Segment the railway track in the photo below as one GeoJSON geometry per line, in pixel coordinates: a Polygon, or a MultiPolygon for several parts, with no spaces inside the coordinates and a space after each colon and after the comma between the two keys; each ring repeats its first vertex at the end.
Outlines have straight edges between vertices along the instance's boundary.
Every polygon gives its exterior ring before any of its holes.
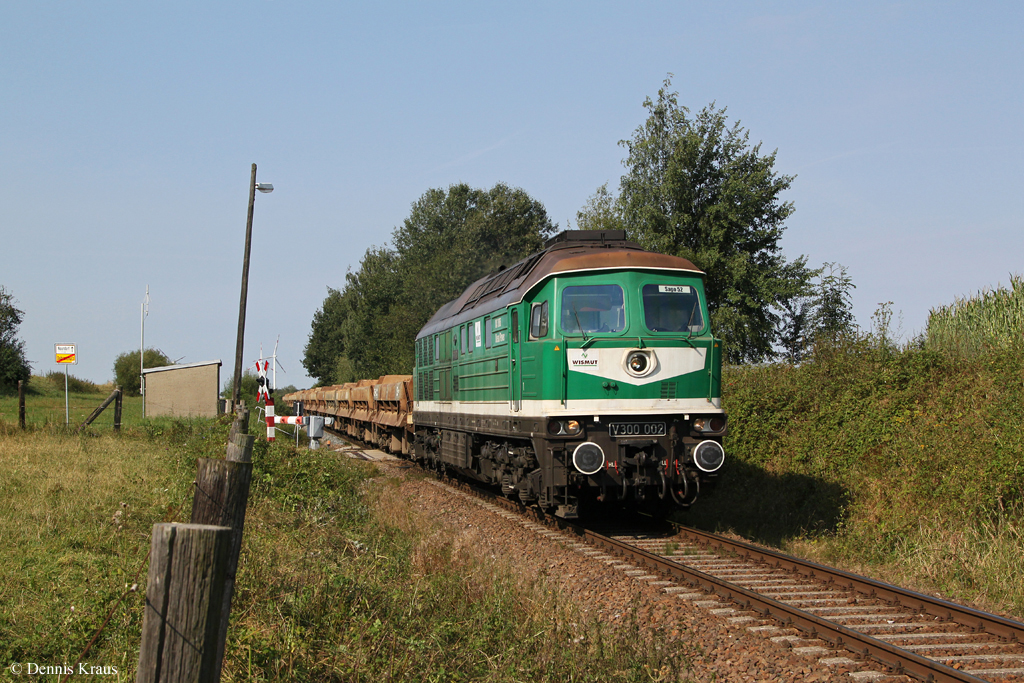
{"type": "Polygon", "coordinates": [[[1024,681],[1024,624],[898,587],[710,533],[684,527],[653,529],[646,527],[590,528],[551,516],[498,495],[460,482],[445,480],[431,483],[473,500],[499,514],[516,519],[541,534],[559,536],[570,547],[680,599],[689,600],[734,623],[790,647],[797,654],[815,657],[824,665],[863,669],[851,676],[866,681],[894,674],[934,682],[1024,681]],[[867,670],[874,661],[886,671],[867,670]]]}
{"type": "Polygon", "coordinates": [[[608,563],[635,579],[647,581],[678,598],[690,600],[751,631],[791,646],[796,654],[815,656],[825,665],[859,667],[869,660],[882,665],[888,672],[863,672],[853,677],[866,680],[887,675],[903,675],[927,682],[1024,681],[1024,624],[885,583],[684,526],[665,532],[615,530],[608,534],[544,514],[491,493],[461,484],[437,483],[457,493],[468,494],[487,505],[525,518],[539,529],[570,534],[576,550],[608,563]],[[802,635],[786,634],[794,628],[802,635]]]}

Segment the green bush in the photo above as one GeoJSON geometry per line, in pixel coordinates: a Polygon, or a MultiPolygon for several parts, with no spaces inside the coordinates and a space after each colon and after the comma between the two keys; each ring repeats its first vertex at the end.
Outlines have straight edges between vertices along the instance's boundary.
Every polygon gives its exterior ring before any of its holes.
{"type": "MultiPolygon", "coordinates": [[[[140,359],[138,351],[130,351],[118,355],[114,363],[114,377],[115,384],[120,385],[126,396],[140,396],[140,359]]],[[[168,356],[158,349],[147,348],[144,356],[145,368],[154,368],[167,366],[172,364],[168,356]]]]}
{"type": "MultiPolygon", "coordinates": [[[[101,393],[104,388],[93,382],[76,377],[73,375],[67,374],[67,388],[69,392],[76,393],[101,393]]],[[[65,386],[65,372],[58,370],[51,370],[41,379],[49,383],[54,387],[63,391],[65,386]]]]}
{"type": "MultiPolygon", "coordinates": [[[[727,461],[719,486],[683,515],[688,524],[730,530],[783,548],[815,547],[821,561],[844,560],[855,566],[917,566],[905,576],[890,580],[921,580],[935,587],[930,570],[950,563],[933,552],[934,538],[996,538],[1019,544],[1024,521],[1024,345],[1020,342],[967,358],[939,352],[918,343],[900,347],[883,335],[849,338],[831,346],[818,344],[811,359],[799,365],[734,366],[724,369],[723,404],[729,415],[729,432],[725,442],[727,461]]],[[[993,597],[1007,593],[1006,577],[976,564],[962,568],[948,586],[993,597]]],[[[1017,588],[1003,608],[1024,609],[1024,590],[1017,588]]],[[[999,549],[1008,557],[1020,547],[999,549]]]]}

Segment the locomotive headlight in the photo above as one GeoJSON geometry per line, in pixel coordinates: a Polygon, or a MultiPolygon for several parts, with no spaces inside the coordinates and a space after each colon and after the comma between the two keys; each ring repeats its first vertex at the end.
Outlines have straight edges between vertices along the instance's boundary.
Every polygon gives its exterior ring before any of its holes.
{"type": "Polygon", "coordinates": [[[575,467],[579,472],[585,475],[591,475],[597,473],[604,467],[605,461],[605,456],[603,451],[600,446],[592,442],[586,442],[578,446],[573,453],[572,460],[575,467]]]}
{"type": "Polygon", "coordinates": [[[565,432],[570,435],[574,435],[578,434],[581,430],[581,424],[576,420],[570,420],[565,423],[565,432]]]}
{"type": "Polygon", "coordinates": [[[696,431],[714,433],[722,432],[726,424],[725,416],[715,416],[713,417],[698,417],[694,418],[691,424],[692,430],[696,431]]]}
{"type": "Polygon", "coordinates": [[[724,449],[718,442],[710,440],[705,440],[696,445],[693,451],[693,458],[694,462],[699,469],[705,472],[711,473],[717,471],[722,465],[724,461],[724,449]]]}
{"type": "Polygon", "coordinates": [[[643,377],[649,374],[655,369],[657,362],[653,350],[646,350],[634,349],[626,352],[624,360],[624,365],[627,373],[635,377],[643,377]]]}

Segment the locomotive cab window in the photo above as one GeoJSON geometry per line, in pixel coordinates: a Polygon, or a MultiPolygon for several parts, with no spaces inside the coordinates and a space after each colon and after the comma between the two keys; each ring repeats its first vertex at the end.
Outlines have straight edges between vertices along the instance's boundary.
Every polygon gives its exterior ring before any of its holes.
{"type": "Polygon", "coordinates": [[[645,284],[642,290],[645,326],[652,332],[676,332],[699,333],[704,327],[704,323],[698,295],[696,289],[688,285],[672,284],[645,284]]]}
{"type": "Polygon", "coordinates": [[[548,330],[548,301],[533,305],[531,312],[530,339],[536,339],[546,337],[548,330]]]}
{"type": "Polygon", "coordinates": [[[472,350],[467,346],[467,339],[466,326],[462,325],[460,328],[460,338],[461,346],[463,350],[462,353],[464,354],[472,350]]]}
{"type": "Polygon", "coordinates": [[[438,335],[434,335],[434,361],[437,362],[440,360],[440,340],[438,335]]]}
{"type": "Polygon", "coordinates": [[[582,285],[565,287],[562,293],[560,325],[565,334],[616,333],[625,329],[624,301],[623,289],[618,285],[582,285]]]}

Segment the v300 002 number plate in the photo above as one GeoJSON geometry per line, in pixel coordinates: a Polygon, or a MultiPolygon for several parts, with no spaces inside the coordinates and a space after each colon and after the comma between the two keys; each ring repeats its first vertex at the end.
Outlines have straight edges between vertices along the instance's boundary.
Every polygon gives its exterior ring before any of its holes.
{"type": "Polygon", "coordinates": [[[631,423],[613,422],[608,424],[609,434],[613,437],[647,436],[651,437],[666,436],[666,423],[662,422],[635,422],[631,423]]]}

